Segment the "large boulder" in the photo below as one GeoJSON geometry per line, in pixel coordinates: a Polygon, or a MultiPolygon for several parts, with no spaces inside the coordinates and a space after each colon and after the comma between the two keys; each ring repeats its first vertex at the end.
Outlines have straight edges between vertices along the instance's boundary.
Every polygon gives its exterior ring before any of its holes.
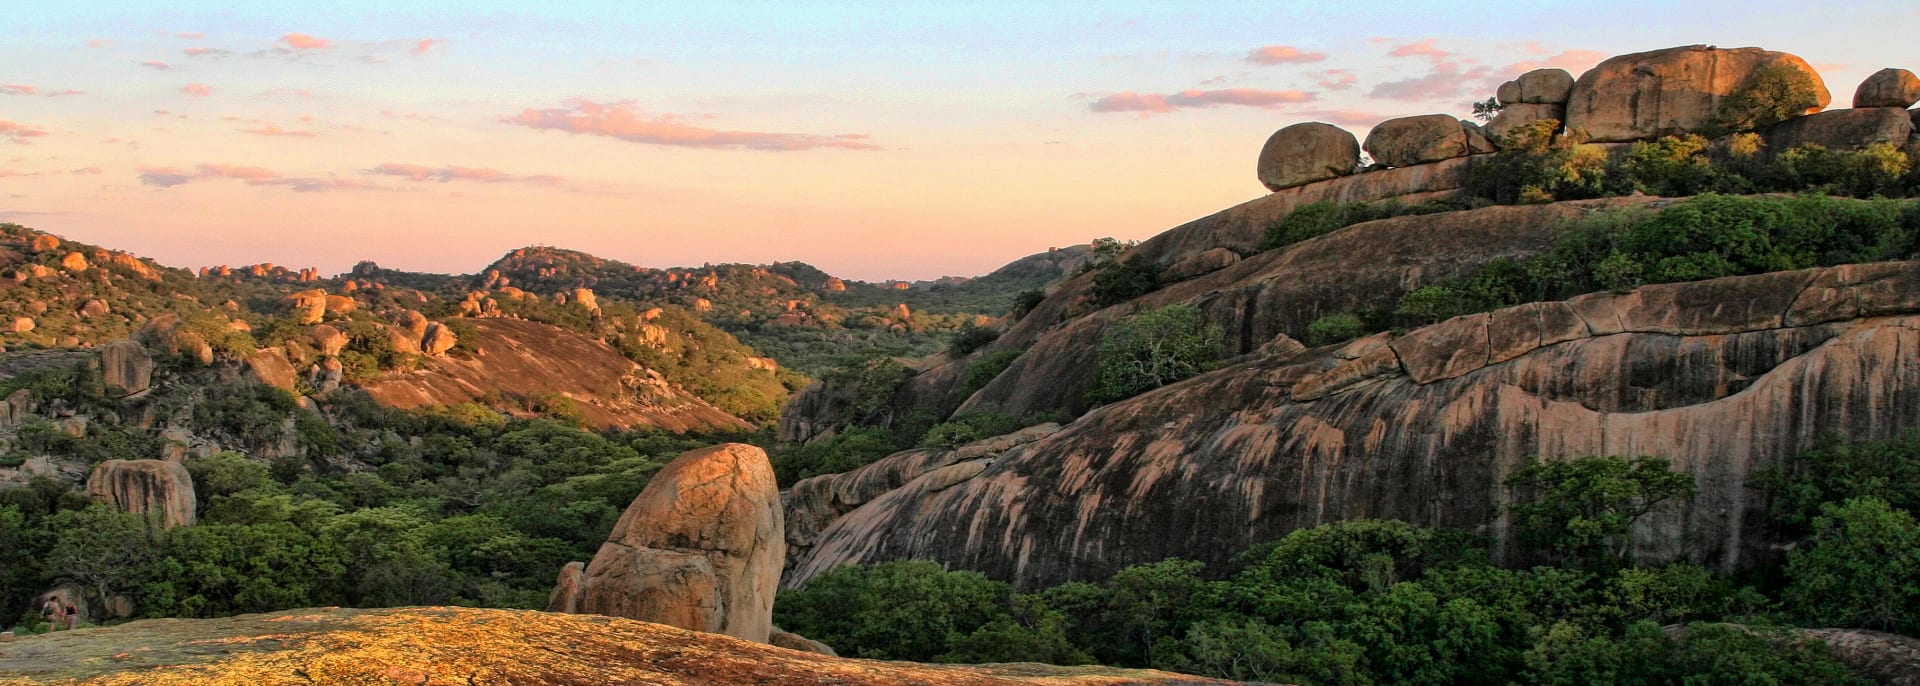
{"type": "Polygon", "coordinates": [[[1812,144],[1838,151],[1853,151],[1884,142],[1903,147],[1914,134],[1913,119],[1904,108],[1865,108],[1827,111],[1786,121],[1766,128],[1761,132],[1769,152],[1777,154],[1801,145],[1812,144]]]}
{"type": "Polygon", "coordinates": [[[104,384],[108,394],[114,397],[127,397],[149,390],[155,365],[153,360],[143,345],[131,340],[120,340],[103,346],[100,350],[100,360],[104,384]]]}
{"type": "Polygon", "coordinates": [[[1485,134],[1498,144],[1519,128],[1544,120],[1565,121],[1565,106],[1555,104],[1521,104],[1506,105],[1485,127],[1485,134]]]}
{"type": "Polygon", "coordinates": [[[323,319],[327,311],[328,299],[325,290],[313,289],[290,294],[286,299],[289,310],[295,321],[301,324],[317,324],[323,319]]]}
{"type": "Polygon", "coordinates": [[[458,338],[451,328],[441,322],[434,322],[427,327],[421,342],[421,352],[431,356],[441,356],[458,344],[458,338]]]}
{"type": "Polygon", "coordinates": [[[1853,108],[1908,108],[1920,101],[1920,77],[1905,69],[1887,68],[1876,72],[1860,84],[1855,93],[1852,104],[1853,108]]]}
{"type": "Polygon", "coordinates": [[[347,336],[335,327],[326,325],[314,326],[310,331],[310,336],[322,356],[334,356],[339,354],[348,342],[347,336]]]}
{"type": "Polygon", "coordinates": [[[1442,113],[1389,119],[1376,125],[1368,135],[1364,147],[1376,162],[1391,167],[1403,167],[1447,160],[1469,154],[1466,131],[1457,118],[1442,113]]]}
{"type": "Polygon", "coordinates": [[[180,463],[154,459],[132,460],[116,460],[104,461],[96,466],[87,479],[87,490],[95,501],[111,504],[124,511],[139,514],[152,514],[166,528],[193,524],[196,519],[196,502],[192,479],[180,463]]]}
{"type": "Polygon", "coordinates": [[[1332,124],[1308,122],[1289,126],[1276,131],[1264,145],[1257,161],[1257,175],[1262,184],[1274,191],[1353,174],[1358,168],[1360,148],[1358,140],[1349,132],[1332,124]]]}
{"type": "Polygon", "coordinates": [[[1513,81],[1506,82],[1498,88],[1496,97],[1502,105],[1525,104],[1541,104],[1564,105],[1570,97],[1575,80],[1567,70],[1555,68],[1543,68],[1526,72],[1513,81]]]}
{"type": "Polygon", "coordinates": [[[1608,58],[1582,76],[1575,84],[1567,104],[1566,128],[1582,131],[1594,142],[1626,142],[1707,129],[1721,113],[1722,101],[1744,87],[1763,69],[1780,68],[1798,72],[1810,79],[1816,92],[1811,101],[1788,104],[1799,114],[1818,112],[1832,100],[1819,75],[1800,56],[1754,48],[1722,49],[1698,44],[1608,58]]]}
{"type": "Polygon", "coordinates": [[[724,444],[685,453],[661,470],[626,509],[610,536],[580,576],[569,580],[565,572],[549,603],[549,609],[625,617],[766,643],[770,639],[772,608],[782,572],[786,548],[781,502],[771,465],[762,449],[744,444],[724,444]],[[576,590],[569,594],[562,592],[570,582],[576,590]]]}

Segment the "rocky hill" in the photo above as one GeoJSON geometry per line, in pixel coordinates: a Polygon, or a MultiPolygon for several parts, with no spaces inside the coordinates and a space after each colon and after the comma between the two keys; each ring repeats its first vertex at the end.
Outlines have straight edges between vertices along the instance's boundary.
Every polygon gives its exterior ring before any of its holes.
{"type": "MultiPolygon", "coordinates": [[[[1123,262],[1066,280],[980,352],[920,371],[880,393],[897,417],[919,408],[950,419],[991,413],[1029,420],[1072,419],[1063,429],[994,450],[901,453],[859,471],[799,483],[788,503],[792,541],[790,587],[840,565],[926,558],[1037,588],[1064,581],[1101,579],[1129,565],[1178,556],[1218,565],[1243,548],[1325,522],[1385,517],[1483,533],[1510,550],[1505,478],[1531,458],[1648,454],[1668,459],[1701,487],[1690,506],[1636,525],[1632,552],[1643,561],[1690,559],[1727,572],[1779,555],[1747,478],[1809,448],[1824,431],[1855,440],[1890,438],[1919,428],[1920,372],[1904,358],[1916,343],[1920,263],[1904,261],[1919,256],[1920,213],[1900,202],[1832,200],[1805,225],[1834,236],[1855,212],[1880,216],[1892,246],[1750,260],[1718,237],[1713,212],[1815,200],[1677,201],[1656,195],[1716,188],[1910,196],[1915,189],[1914,89],[1887,99],[1870,80],[1850,109],[1820,111],[1831,99],[1816,73],[1791,54],[1694,46],[1612,58],[1579,78],[1545,69],[1500,88],[1501,114],[1486,126],[1435,115],[1382,122],[1365,141],[1377,164],[1359,168],[1360,141],[1334,127],[1303,125],[1280,129],[1260,153],[1259,178],[1276,192],[1167,231],[1133,249],[1123,262]],[[1217,345],[1217,368],[1148,392],[1112,397],[1104,358],[1117,330],[1165,308],[1190,308],[1217,345]],[[1803,159],[1890,159],[1884,178],[1821,181],[1803,159]],[[1358,208],[1388,217],[1287,234],[1303,220],[1358,208]],[[1654,157],[1717,175],[1719,186],[1649,172],[1654,157]],[[1767,108],[1751,106],[1777,82],[1767,108]]],[[[846,389],[817,383],[790,402],[782,438],[817,442],[845,424],[846,389]]],[[[1777,256],[1802,239],[1758,237],[1777,256]]]]}
{"type": "Polygon", "coordinates": [[[1228,682],[1151,671],[1021,664],[976,666],[935,665],[844,659],[784,649],[723,636],[604,616],[518,611],[431,607],[376,610],[325,608],[202,620],[176,619],[145,620],[106,628],[42,635],[0,644],[0,684],[219,685],[450,683],[580,686],[623,683],[672,684],[796,684],[966,686],[1109,686],[1163,684],[1224,684],[1228,682]]]}

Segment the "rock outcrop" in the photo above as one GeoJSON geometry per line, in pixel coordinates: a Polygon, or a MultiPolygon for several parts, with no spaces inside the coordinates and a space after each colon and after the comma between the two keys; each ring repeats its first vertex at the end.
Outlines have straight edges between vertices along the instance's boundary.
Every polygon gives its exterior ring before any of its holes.
{"type": "Polygon", "coordinates": [[[1706,129],[1720,113],[1723,100],[1750,83],[1755,74],[1768,69],[1784,69],[1803,74],[1815,87],[1818,95],[1810,102],[1792,103],[1803,113],[1818,112],[1832,100],[1818,74],[1801,57],[1757,48],[1722,49],[1698,45],[1623,55],[1605,60],[1577,80],[1568,99],[1565,123],[1568,129],[1583,131],[1593,142],[1625,142],[1706,129]]]}
{"type": "Polygon", "coordinates": [[[155,366],[154,360],[140,343],[130,340],[121,340],[103,346],[100,350],[100,364],[105,390],[111,397],[120,398],[136,395],[149,390],[155,366]]]}
{"type": "Polygon", "coordinates": [[[1827,111],[1796,118],[1768,127],[1761,132],[1768,151],[1776,155],[1800,145],[1813,144],[1837,151],[1852,151],[1883,143],[1904,147],[1914,134],[1913,118],[1905,108],[1865,108],[1827,111]]]}
{"type": "Polygon", "coordinates": [[[785,631],[776,626],[771,631],[769,643],[777,647],[829,656],[838,656],[837,652],[825,644],[794,633],[785,631]]]}
{"type": "MultiPolygon", "coordinates": [[[[902,483],[838,515],[794,562],[785,583],[795,585],[838,565],[923,557],[1031,586],[1103,578],[1128,565],[1175,556],[1222,564],[1235,551],[1298,529],[1356,517],[1396,518],[1419,524],[1481,531],[1507,546],[1505,475],[1535,456],[1656,455],[1697,481],[1700,493],[1685,507],[1651,517],[1637,527],[1633,553],[1645,560],[1689,559],[1725,571],[1778,553],[1755,528],[1766,507],[1746,488],[1749,475],[1809,448],[1817,435],[1834,430],[1858,440],[1893,438],[1920,427],[1920,367],[1909,352],[1920,348],[1920,263],[1879,263],[1646,287],[1625,295],[1601,294],[1448,320],[1343,359],[1322,348],[1291,356],[1247,357],[1228,367],[1087,413],[1058,433],[1008,451],[972,477],[937,491],[902,483]]],[[[1341,279],[1344,289],[1369,289],[1364,279],[1341,279]]],[[[923,459],[906,452],[877,464],[923,459]]]]}
{"type": "Polygon", "coordinates": [[[1515,79],[1499,86],[1496,92],[1497,101],[1504,106],[1524,104],[1564,105],[1570,97],[1575,83],[1574,77],[1567,70],[1555,68],[1543,68],[1526,72],[1515,79]]]}
{"type": "Polygon", "coordinates": [[[1852,102],[1853,108],[1909,108],[1920,102],[1920,77],[1905,69],[1885,68],[1868,77],[1857,89],[1852,102]]]}
{"type": "Polygon", "coordinates": [[[719,633],[764,643],[770,639],[772,608],[785,558],[784,518],[772,468],[762,449],[742,444],[726,444],[684,453],[660,471],[627,508],[608,539],[579,577],[569,581],[565,573],[549,604],[550,612],[574,608],[579,612],[640,619],[698,631],[719,633]],[[561,594],[570,582],[575,590],[572,594],[561,594]]]}
{"type": "Polygon", "coordinates": [[[139,514],[151,514],[165,527],[192,525],[196,520],[196,500],[192,479],[182,464],[161,460],[144,459],[140,460],[108,460],[97,465],[87,479],[87,490],[96,501],[111,504],[124,511],[139,514]]]}
{"type": "Polygon", "coordinates": [[[1486,134],[1497,143],[1503,141],[1516,130],[1540,121],[1551,120],[1564,123],[1566,106],[1559,104],[1538,104],[1520,103],[1505,106],[1486,127],[1486,134]]]}
{"type": "Polygon", "coordinates": [[[660,374],[638,365],[604,343],[571,330],[540,323],[510,319],[477,319],[469,321],[479,336],[478,345],[486,353],[469,358],[449,356],[423,357],[417,369],[388,373],[359,385],[375,400],[386,406],[407,409],[475,402],[494,394],[507,397],[562,397],[571,400],[587,423],[599,429],[653,428],[675,432],[705,429],[745,429],[750,425],[665,380],[660,374]]]}
{"type": "Polygon", "coordinates": [[[1403,167],[1442,161],[1469,155],[1467,132],[1462,126],[1460,120],[1450,115],[1434,114],[1389,119],[1375,126],[1367,137],[1364,148],[1377,163],[1392,167],[1403,167]]]}
{"type": "Polygon", "coordinates": [[[1270,190],[1275,191],[1353,174],[1357,171],[1360,149],[1357,139],[1348,131],[1330,124],[1309,121],[1280,129],[1269,138],[1260,153],[1257,164],[1257,177],[1270,190]]]}
{"type": "Polygon", "coordinates": [[[458,336],[446,325],[439,322],[433,322],[426,329],[421,340],[421,352],[429,356],[442,356],[458,344],[458,336]]]}
{"type": "Polygon", "coordinates": [[[1222,685],[1228,682],[1148,670],[1020,664],[975,666],[922,664],[838,658],[619,618],[524,611],[441,607],[383,609],[320,608],[212,619],[152,619],[87,630],[20,637],[0,652],[0,684],[69,684],[80,686],[308,686],[315,684],[512,684],[551,686],[601,686],[609,684],[786,684],[824,686],[1085,686],[1222,685]]]}

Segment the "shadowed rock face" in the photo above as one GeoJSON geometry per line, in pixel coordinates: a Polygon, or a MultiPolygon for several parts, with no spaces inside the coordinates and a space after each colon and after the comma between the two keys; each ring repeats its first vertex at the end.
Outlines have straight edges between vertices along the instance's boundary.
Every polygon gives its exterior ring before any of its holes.
{"type": "Polygon", "coordinates": [[[621,618],[522,611],[455,608],[348,609],[324,608],[213,619],[156,619],[88,630],[37,635],[0,645],[0,685],[51,683],[108,686],[265,686],[327,684],[513,684],[519,686],[600,686],[612,684],[712,685],[773,684],[856,686],[1099,686],[1231,683],[1154,671],[1024,664],[976,666],[936,665],[844,659],[621,618]]]}
{"type": "Polygon", "coordinates": [[[1506,546],[1504,478],[1530,458],[1644,454],[1664,457],[1697,480],[1701,492],[1687,507],[1647,519],[1636,532],[1635,554],[1646,560],[1691,559],[1726,571],[1769,552],[1769,542],[1753,534],[1765,506],[1746,485],[1750,473],[1807,448],[1821,432],[1837,431],[1857,439],[1891,438],[1920,424],[1920,263],[1884,263],[1647,287],[1626,295],[1598,295],[1459,318],[1416,331],[1347,361],[1326,348],[1289,356],[1258,357],[1091,412],[1052,436],[1009,450],[975,476],[935,491],[908,481],[835,518],[793,566],[785,583],[795,585],[839,565],[924,557],[1029,586],[1103,578],[1128,565],[1177,556],[1218,564],[1245,547],[1327,522],[1368,517],[1482,531],[1506,546]],[[1317,384],[1313,401],[1295,395],[1317,384]]]}
{"type": "Polygon", "coordinates": [[[784,521],[774,475],[764,451],[744,444],[726,444],[685,453],[661,470],[627,508],[609,538],[582,572],[570,564],[563,569],[548,610],[620,616],[765,642],[770,638],[772,606],[785,559],[784,521]]]}
{"type": "Polygon", "coordinates": [[[196,521],[196,498],[191,477],[181,464],[160,460],[108,460],[97,465],[87,479],[87,490],[96,501],[110,504],[126,512],[151,513],[158,517],[164,527],[191,525],[196,521]]]}

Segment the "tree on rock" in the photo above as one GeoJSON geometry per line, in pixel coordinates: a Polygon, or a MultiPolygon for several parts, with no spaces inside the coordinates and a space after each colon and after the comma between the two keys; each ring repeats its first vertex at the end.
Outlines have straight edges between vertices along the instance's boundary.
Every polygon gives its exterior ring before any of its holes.
{"type": "Polygon", "coordinates": [[[1198,309],[1190,305],[1172,305],[1122,319],[1103,337],[1099,350],[1099,374],[1087,396],[1088,401],[1098,404],[1125,398],[1211,370],[1222,354],[1224,334],[1218,325],[1210,324],[1198,309]]]}
{"type": "Polygon", "coordinates": [[[1510,475],[1505,484],[1516,493],[1516,501],[1508,508],[1524,544],[1551,552],[1574,565],[1605,569],[1624,565],[1630,556],[1633,524],[1669,501],[1690,499],[1696,488],[1692,476],[1671,471],[1667,460],[1645,456],[1631,458],[1594,456],[1562,461],[1535,462],[1510,475]]]}

